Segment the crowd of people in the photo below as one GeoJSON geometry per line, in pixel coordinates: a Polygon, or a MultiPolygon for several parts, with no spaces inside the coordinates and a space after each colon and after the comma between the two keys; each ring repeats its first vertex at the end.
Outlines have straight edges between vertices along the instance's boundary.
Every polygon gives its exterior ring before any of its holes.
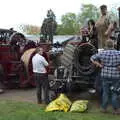
{"type": "Polygon", "coordinates": [[[95,87],[97,87],[101,86],[100,94],[101,104],[101,111],[105,113],[107,110],[108,104],[110,104],[111,102],[113,109],[113,114],[120,114],[120,103],[118,98],[119,92],[120,91],[116,91],[119,89],[120,75],[120,51],[117,51],[115,48],[115,44],[114,40],[111,39],[112,35],[112,34],[115,30],[117,26],[116,23],[116,21],[112,20],[110,16],[108,15],[107,11],[107,7],[106,5],[102,5],[101,7],[100,5],[101,14],[100,18],[96,21],[96,24],[93,20],[89,20],[88,22],[89,32],[89,37],[91,44],[92,44],[98,49],[104,49],[103,51],[99,52],[91,57],[91,62],[97,66],[95,67],[99,67],[100,69],[100,74],[98,80],[97,80],[99,84],[95,87]]]}

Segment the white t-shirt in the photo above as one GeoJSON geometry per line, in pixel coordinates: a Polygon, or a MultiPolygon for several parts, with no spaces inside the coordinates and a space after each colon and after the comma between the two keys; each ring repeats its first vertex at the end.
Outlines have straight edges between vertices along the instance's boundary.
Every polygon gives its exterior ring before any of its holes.
{"type": "Polygon", "coordinates": [[[37,55],[33,56],[32,60],[33,70],[34,73],[46,73],[47,72],[45,66],[48,66],[48,62],[46,61],[44,57],[39,54],[35,54],[37,55]]]}

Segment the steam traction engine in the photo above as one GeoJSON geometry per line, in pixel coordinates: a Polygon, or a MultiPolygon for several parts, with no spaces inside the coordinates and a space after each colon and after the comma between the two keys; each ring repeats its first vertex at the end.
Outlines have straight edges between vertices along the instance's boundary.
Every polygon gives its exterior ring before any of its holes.
{"type": "Polygon", "coordinates": [[[2,29],[0,29],[0,77],[1,75],[0,80],[0,82],[9,87],[14,87],[12,86],[16,87],[17,84],[21,84],[20,81],[20,80],[22,76],[22,62],[20,61],[20,57],[22,53],[21,50],[20,51],[22,45],[25,44],[26,40],[23,34],[17,32],[12,30],[2,29]]]}
{"type": "Polygon", "coordinates": [[[78,88],[84,89],[88,88],[92,88],[94,84],[96,76],[96,70],[95,66],[91,63],[90,58],[91,56],[97,52],[97,51],[94,46],[86,42],[87,43],[83,43],[79,41],[81,40],[76,41],[74,40],[68,43],[64,49],[63,56],[62,54],[61,60],[62,64],[68,69],[68,77],[66,81],[67,81],[66,85],[68,90],[70,91],[75,88],[75,89],[78,88]]]}
{"type": "Polygon", "coordinates": [[[32,57],[34,56],[35,52],[35,48],[39,46],[40,47],[42,47],[44,51],[43,55],[49,63],[49,68],[46,69],[50,72],[48,73],[53,73],[54,67],[56,63],[53,61],[56,59],[56,55],[49,52],[50,48],[51,50],[53,39],[53,35],[56,29],[56,26],[57,24],[55,20],[55,16],[51,9],[50,11],[49,9],[46,20],[45,25],[43,24],[41,30],[42,28],[44,32],[43,33],[44,36],[49,36],[48,38],[46,37],[45,37],[43,41],[40,38],[40,43],[37,43],[33,41],[27,40],[25,36],[22,34],[17,32],[12,29],[0,29],[0,77],[0,83],[4,84],[6,87],[11,88],[20,87],[35,86],[32,69],[32,57]],[[49,37],[49,43],[47,42],[46,42],[48,40],[49,37]]]}
{"type": "Polygon", "coordinates": [[[50,45],[48,44],[36,44],[35,42],[27,40],[26,39],[24,35],[15,31],[7,29],[0,29],[0,83],[4,84],[5,86],[9,88],[24,87],[31,85],[31,86],[35,86],[35,83],[33,78],[32,65],[32,61],[31,63],[32,57],[35,53],[35,49],[38,45],[39,46],[43,47],[44,51],[44,56],[47,60],[48,58],[46,52],[47,51],[49,51],[50,45]]]}
{"type": "Polygon", "coordinates": [[[22,34],[15,31],[8,30],[4,29],[0,29],[0,78],[0,82],[2,83],[9,88],[24,87],[31,86],[35,86],[35,83],[33,78],[32,65],[32,57],[33,57],[35,53],[35,49],[38,45],[44,49],[44,57],[48,60],[50,65],[49,68],[49,74],[53,75],[53,71],[61,64],[67,68],[68,74],[68,75],[63,82],[63,80],[58,81],[60,80],[55,81],[54,79],[50,80],[50,84],[52,88],[58,85],[57,89],[59,87],[67,86],[63,88],[68,90],[72,90],[72,86],[74,88],[79,85],[82,88],[86,88],[93,86],[96,72],[95,73],[96,70],[94,66],[90,61],[90,56],[97,52],[96,51],[95,47],[88,43],[83,43],[82,41],[78,40],[79,41],[72,40],[68,42],[64,49],[63,54],[61,53],[56,53],[52,52],[52,54],[49,50],[51,49],[51,44],[47,43],[34,43],[36,42],[26,40],[25,36],[22,34]]]}

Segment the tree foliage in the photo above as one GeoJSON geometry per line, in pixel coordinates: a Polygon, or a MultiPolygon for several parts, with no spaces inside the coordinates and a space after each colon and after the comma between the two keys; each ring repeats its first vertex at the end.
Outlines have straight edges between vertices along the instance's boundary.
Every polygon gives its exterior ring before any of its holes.
{"type": "Polygon", "coordinates": [[[58,25],[57,32],[57,34],[64,34],[62,35],[67,34],[68,35],[75,34],[79,27],[78,23],[77,22],[77,17],[75,13],[67,13],[61,17],[61,23],[62,24],[58,25]]]}
{"type": "Polygon", "coordinates": [[[91,4],[83,4],[81,8],[81,12],[78,14],[78,20],[80,23],[81,24],[85,24],[85,22],[86,22],[90,19],[92,19],[96,21],[98,19],[100,12],[99,14],[99,9],[95,6],[91,4]]]}
{"type": "MultiPolygon", "coordinates": [[[[78,14],[72,13],[67,13],[63,15],[62,14],[61,20],[61,24],[58,24],[57,27],[56,34],[59,35],[71,35],[79,33],[80,27],[81,27],[87,24],[88,20],[91,19],[95,20],[96,21],[100,15],[100,13],[99,8],[98,8],[95,6],[91,4],[82,4],[81,9],[80,7],[80,12],[78,14]]],[[[40,30],[40,27],[31,25],[21,25],[21,27],[20,27],[24,33],[31,34],[39,34],[40,30]]],[[[118,20],[118,16],[115,14],[117,14],[115,10],[117,9],[112,9],[109,11],[116,20],[118,20]]]]}
{"type": "MultiPolygon", "coordinates": [[[[77,34],[79,31],[80,27],[84,25],[85,21],[87,24],[87,20],[90,19],[94,19],[94,20],[98,19],[99,14],[98,10],[99,9],[94,6],[95,5],[89,4],[85,5],[83,4],[80,11],[82,11],[77,15],[74,13],[67,13],[64,15],[62,15],[61,20],[61,25],[60,23],[57,27],[56,34],[63,35],[70,35],[77,34]]],[[[39,34],[40,30],[40,28],[36,26],[30,25],[21,25],[20,27],[23,32],[27,34],[39,34]]]]}
{"type": "Polygon", "coordinates": [[[91,4],[84,5],[84,3],[81,8],[81,12],[77,15],[74,13],[66,13],[66,14],[62,16],[61,20],[61,24],[59,26],[58,24],[57,34],[69,34],[67,35],[71,34],[75,34],[79,32],[80,27],[84,25],[86,21],[86,24],[88,20],[91,19],[97,20],[99,16],[99,13],[98,8],[91,4]]]}

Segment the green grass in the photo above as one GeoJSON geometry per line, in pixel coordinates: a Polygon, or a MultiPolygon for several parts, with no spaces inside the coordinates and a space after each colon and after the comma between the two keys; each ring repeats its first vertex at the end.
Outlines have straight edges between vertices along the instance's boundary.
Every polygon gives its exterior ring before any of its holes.
{"type": "Polygon", "coordinates": [[[44,112],[45,108],[44,106],[30,103],[24,102],[8,101],[0,101],[0,120],[120,120],[120,116],[118,115],[113,115],[110,113],[106,114],[100,113],[99,107],[98,107],[93,103],[90,105],[89,106],[88,111],[84,113],[74,113],[66,112],[68,113],[62,112],[44,112]]]}

